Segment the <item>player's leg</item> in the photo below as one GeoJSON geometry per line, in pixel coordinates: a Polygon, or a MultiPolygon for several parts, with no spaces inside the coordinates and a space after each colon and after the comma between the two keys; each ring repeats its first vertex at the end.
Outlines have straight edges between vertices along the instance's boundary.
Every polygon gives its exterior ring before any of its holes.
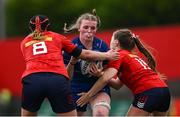
{"type": "Polygon", "coordinates": [[[157,102],[156,98],[156,94],[154,94],[154,92],[150,90],[146,91],[145,91],[141,93],[135,95],[134,98],[133,102],[129,109],[127,113],[127,116],[149,116],[154,109],[155,109],[155,105],[157,102]]]}
{"type": "Polygon", "coordinates": [[[50,74],[49,72],[49,77],[50,77],[48,81],[48,85],[46,85],[47,91],[47,97],[50,102],[52,109],[54,112],[61,116],[77,116],[76,108],[75,103],[72,97],[71,87],[70,86],[70,82],[65,76],[57,74],[50,74]]]}
{"type": "Polygon", "coordinates": [[[153,114],[155,116],[167,116],[168,114],[168,112],[162,112],[154,111],[153,114]]]}
{"type": "Polygon", "coordinates": [[[149,116],[150,114],[150,113],[138,108],[133,106],[134,105],[131,105],[127,113],[127,116],[149,116]]]}
{"type": "Polygon", "coordinates": [[[43,75],[42,73],[36,73],[34,74],[29,75],[22,79],[23,88],[22,89],[22,103],[21,112],[21,116],[33,116],[37,115],[37,111],[38,111],[45,97],[44,95],[43,88],[44,90],[43,83],[46,80],[42,79],[43,75]]]}
{"type": "Polygon", "coordinates": [[[68,112],[62,113],[57,113],[58,116],[73,116],[73,117],[77,116],[77,112],[75,108],[74,110],[68,112]]]}
{"type": "Polygon", "coordinates": [[[153,114],[156,115],[158,115],[163,114],[161,115],[167,114],[164,112],[168,111],[170,100],[170,95],[168,89],[169,88],[153,88],[136,95],[135,96],[132,106],[131,106],[127,115],[132,116],[132,115],[143,116],[150,115],[148,114],[152,113],[152,115],[155,110],[157,112],[153,114]]]}
{"type": "Polygon", "coordinates": [[[21,116],[37,116],[37,112],[31,112],[25,109],[21,108],[21,116]]]}
{"type": "Polygon", "coordinates": [[[170,103],[170,99],[171,101],[170,97],[171,99],[170,93],[168,88],[161,88],[161,96],[159,96],[160,98],[159,104],[160,103],[156,110],[156,111],[153,112],[153,115],[156,116],[167,116],[169,111],[170,103]]]}
{"type": "Polygon", "coordinates": [[[80,116],[85,116],[85,112],[79,111],[77,111],[77,115],[80,116]]]}
{"type": "Polygon", "coordinates": [[[92,115],[95,116],[109,116],[110,104],[110,96],[105,92],[100,92],[94,97],[93,98],[90,102],[90,103],[92,110],[92,115]]]}
{"type": "MultiPolygon", "coordinates": [[[[85,105],[81,107],[82,106],[76,106],[77,114],[79,116],[85,116],[87,109],[87,105],[89,104],[85,104],[85,105]]],[[[76,95],[73,95],[74,97],[75,102],[78,98],[79,100],[79,96],[77,95],[79,93],[74,94],[76,95]]]]}
{"type": "MultiPolygon", "coordinates": [[[[72,96],[74,101],[76,102],[80,97],[78,94],[84,92],[85,92],[89,89],[90,89],[91,86],[89,84],[78,82],[73,82],[72,84],[71,82],[72,96]]],[[[77,115],[80,116],[86,116],[87,106],[89,104],[85,104],[85,105],[81,107],[82,106],[77,106],[76,104],[77,115]]]]}

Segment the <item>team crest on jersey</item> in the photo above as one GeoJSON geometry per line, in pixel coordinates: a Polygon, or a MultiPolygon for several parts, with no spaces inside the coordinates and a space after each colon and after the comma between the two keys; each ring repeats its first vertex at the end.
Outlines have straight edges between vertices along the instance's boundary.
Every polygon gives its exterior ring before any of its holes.
{"type": "Polygon", "coordinates": [[[143,96],[139,98],[137,103],[137,107],[140,108],[144,108],[144,106],[147,100],[148,96],[143,96]]]}

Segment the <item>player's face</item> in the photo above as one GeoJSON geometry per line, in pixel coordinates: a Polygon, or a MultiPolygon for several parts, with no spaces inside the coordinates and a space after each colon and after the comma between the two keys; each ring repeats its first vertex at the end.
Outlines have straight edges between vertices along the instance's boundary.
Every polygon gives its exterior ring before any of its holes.
{"type": "Polygon", "coordinates": [[[83,20],[82,20],[79,28],[80,36],[81,39],[88,41],[92,41],[94,36],[95,36],[95,34],[97,30],[97,21],[83,20]]]}
{"type": "Polygon", "coordinates": [[[114,34],[111,38],[110,47],[110,49],[116,49],[117,46],[118,48],[118,40],[116,39],[114,39],[114,34]]]}

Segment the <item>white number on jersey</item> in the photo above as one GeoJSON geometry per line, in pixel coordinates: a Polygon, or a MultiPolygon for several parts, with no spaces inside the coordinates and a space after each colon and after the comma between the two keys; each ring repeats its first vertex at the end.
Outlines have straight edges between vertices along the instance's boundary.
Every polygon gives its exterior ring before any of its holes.
{"type": "Polygon", "coordinates": [[[135,58],[135,60],[139,62],[144,68],[145,69],[152,69],[146,64],[148,63],[144,62],[141,58],[135,58]]]}
{"type": "Polygon", "coordinates": [[[39,42],[34,44],[33,45],[33,55],[42,54],[47,53],[47,48],[45,42],[39,42]]]}

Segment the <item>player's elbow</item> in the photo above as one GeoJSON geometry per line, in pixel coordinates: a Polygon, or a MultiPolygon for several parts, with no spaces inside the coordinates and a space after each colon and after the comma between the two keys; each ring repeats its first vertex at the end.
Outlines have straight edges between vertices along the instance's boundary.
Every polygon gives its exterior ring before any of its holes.
{"type": "Polygon", "coordinates": [[[85,50],[83,49],[79,57],[79,58],[87,60],[88,59],[92,59],[93,58],[92,55],[91,51],[87,50],[85,50]]]}
{"type": "Polygon", "coordinates": [[[109,79],[105,77],[101,77],[101,82],[105,84],[108,84],[109,83],[109,79]]]}

